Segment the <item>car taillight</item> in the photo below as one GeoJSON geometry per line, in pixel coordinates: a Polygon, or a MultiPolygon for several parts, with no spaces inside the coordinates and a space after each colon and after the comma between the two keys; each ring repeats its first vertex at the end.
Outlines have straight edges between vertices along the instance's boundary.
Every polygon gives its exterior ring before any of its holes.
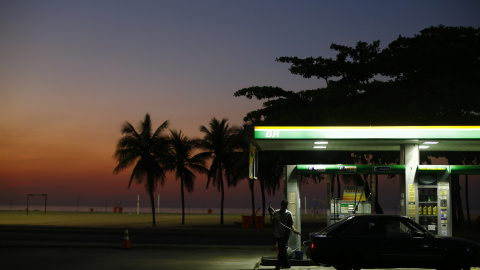
{"type": "Polygon", "coordinates": [[[314,249],[315,245],[313,242],[310,244],[310,248],[313,249],[314,249]]]}

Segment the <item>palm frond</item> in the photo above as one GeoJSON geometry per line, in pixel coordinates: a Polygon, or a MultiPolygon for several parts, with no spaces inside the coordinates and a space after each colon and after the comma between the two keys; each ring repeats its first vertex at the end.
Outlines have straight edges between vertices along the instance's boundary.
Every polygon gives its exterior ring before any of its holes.
{"type": "Polygon", "coordinates": [[[161,137],[162,132],[166,129],[168,128],[169,122],[168,120],[167,120],[163,122],[155,131],[152,135],[153,138],[161,137]]]}
{"type": "Polygon", "coordinates": [[[127,122],[124,122],[121,128],[121,131],[122,135],[127,135],[135,137],[138,137],[139,134],[137,132],[133,126],[133,125],[126,121],[127,122]]]}

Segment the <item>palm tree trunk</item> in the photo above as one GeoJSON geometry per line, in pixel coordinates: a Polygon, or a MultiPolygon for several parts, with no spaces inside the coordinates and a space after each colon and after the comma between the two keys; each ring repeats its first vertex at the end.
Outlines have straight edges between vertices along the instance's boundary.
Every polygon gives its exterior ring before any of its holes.
{"type": "MultiPolygon", "coordinates": [[[[340,178],[339,180],[340,175],[338,174],[336,175],[337,189],[337,198],[341,198],[340,182],[340,178]]],[[[331,186],[334,187],[334,185],[331,186]]]]}
{"type": "Polygon", "coordinates": [[[455,195],[455,190],[456,186],[454,184],[453,178],[451,175],[450,183],[450,187],[451,205],[451,211],[452,223],[455,227],[456,226],[458,225],[457,210],[457,203],[455,195]]]}
{"type": "Polygon", "coordinates": [[[462,204],[461,200],[461,196],[459,180],[459,176],[457,175],[452,175],[451,180],[452,192],[451,190],[452,196],[452,200],[453,210],[453,214],[452,212],[453,218],[454,226],[458,226],[459,228],[463,227],[464,219],[462,204]]]}
{"type": "MultiPolygon", "coordinates": [[[[330,186],[330,191],[329,191],[331,196],[333,197],[331,198],[335,198],[335,192],[334,194],[335,189],[335,185],[333,184],[331,185],[330,186]]],[[[329,176],[332,178],[330,179],[335,179],[335,175],[333,174],[329,176]]],[[[338,181],[338,188],[340,188],[339,183],[338,181]]]]}
{"type": "Polygon", "coordinates": [[[221,217],[220,224],[223,225],[224,225],[224,187],[223,178],[224,177],[220,176],[221,193],[221,217]]]}
{"type": "Polygon", "coordinates": [[[152,213],[153,226],[155,227],[156,226],[155,215],[155,209],[154,198],[153,189],[149,189],[149,193],[151,205],[152,213]]]}
{"type": "Polygon", "coordinates": [[[375,213],[378,214],[382,214],[384,213],[382,208],[379,202],[379,190],[378,185],[379,187],[378,177],[375,177],[375,198],[374,202],[375,206],[375,213]]]}
{"type": "Polygon", "coordinates": [[[154,182],[153,175],[150,173],[148,173],[147,176],[148,194],[149,193],[151,205],[152,215],[153,226],[155,227],[156,225],[155,217],[155,213],[154,194],[154,182]]]}
{"type": "Polygon", "coordinates": [[[467,221],[468,223],[466,224],[470,225],[471,220],[470,219],[469,200],[469,197],[468,192],[469,188],[468,181],[468,175],[465,175],[465,199],[466,203],[467,221]]]}
{"type": "Polygon", "coordinates": [[[223,169],[221,165],[220,165],[218,169],[219,185],[220,185],[221,193],[221,207],[220,224],[223,225],[224,225],[224,191],[223,174],[223,169]]]}
{"type": "Polygon", "coordinates": [[[182,225],[185,225],[185,212],[184,195],[184,185],[183,176],[180,180],[181,182],[181,192],[182,208],[182,225]]]}
{"type": "Polygon", "coordinates": [[[265,211],[266,207],[265,196],[265,192],[264,181],[262,180],[258,181],[260,182],[261,193],[262,199],[262,217],[265,218],[265,211]]]}
{"type": "Polygon", "coordinates": [[[255,224],[255,208],[254,191],[254,179],[248,179],[249,183],[249,188],[251,192],[252,214],[252,223],[255,224]]]}

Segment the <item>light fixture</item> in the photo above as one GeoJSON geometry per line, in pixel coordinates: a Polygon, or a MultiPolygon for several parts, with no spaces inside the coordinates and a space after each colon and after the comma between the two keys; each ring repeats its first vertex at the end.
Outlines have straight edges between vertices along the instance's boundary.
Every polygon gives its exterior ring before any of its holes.
{"type": "Polygon", "coordinates": [[[426,145],[422,145],[418,147],[420,148],[418,149],[426,149],[430,147],[431,146],[426,145]]]}
{"type": "Polygon", "coordinates": [[[316,149],[323,149],[327,148],[328,141],[315,141],[314,144],[313,148],[316,149]]]}
{"type": "Polygon", "coordinates": [[[434,145],[440,143],[436,141],[426,141],[424,142],[423,143],[423,144],[427,144],[434,145]]]}

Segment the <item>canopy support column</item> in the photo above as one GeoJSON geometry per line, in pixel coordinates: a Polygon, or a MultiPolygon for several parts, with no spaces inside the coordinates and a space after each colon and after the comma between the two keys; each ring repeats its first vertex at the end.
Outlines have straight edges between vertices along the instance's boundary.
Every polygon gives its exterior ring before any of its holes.
{"type": "MultiPolygon", "coordinates": [[[[301,223],[300,192],[300,187],[301,185],[298,172],[297,173],[296,165],[287,165],[285,167],[284,182],[284,198],[289,201],[288,210],[292,212],[293,219],[295,228],[301,232],[301,223]]],[[[296,249],[301,250],[301,236],[296,234],[292,233],[289,240],[288,245],[291,249],[296,250],[296,249]]]]}
{"type": "MultiPolygon", "coordinates": [[[[400,188],[400,215],[406,216],[410,216],[409,210],[409,202],[408,197],[409,187],[415,183],[415,177],[416,173],[420,160],[420,155],[419,148],[417,144],[405,144],[400,146],[400,164],[405,166],[405,175],[401,175],[400,188]]],[[[415,205],[413,205],[413,216],[415,213],[415,205]]],[[[412,202],[413,204],[416,202],[412,202]]]]}

